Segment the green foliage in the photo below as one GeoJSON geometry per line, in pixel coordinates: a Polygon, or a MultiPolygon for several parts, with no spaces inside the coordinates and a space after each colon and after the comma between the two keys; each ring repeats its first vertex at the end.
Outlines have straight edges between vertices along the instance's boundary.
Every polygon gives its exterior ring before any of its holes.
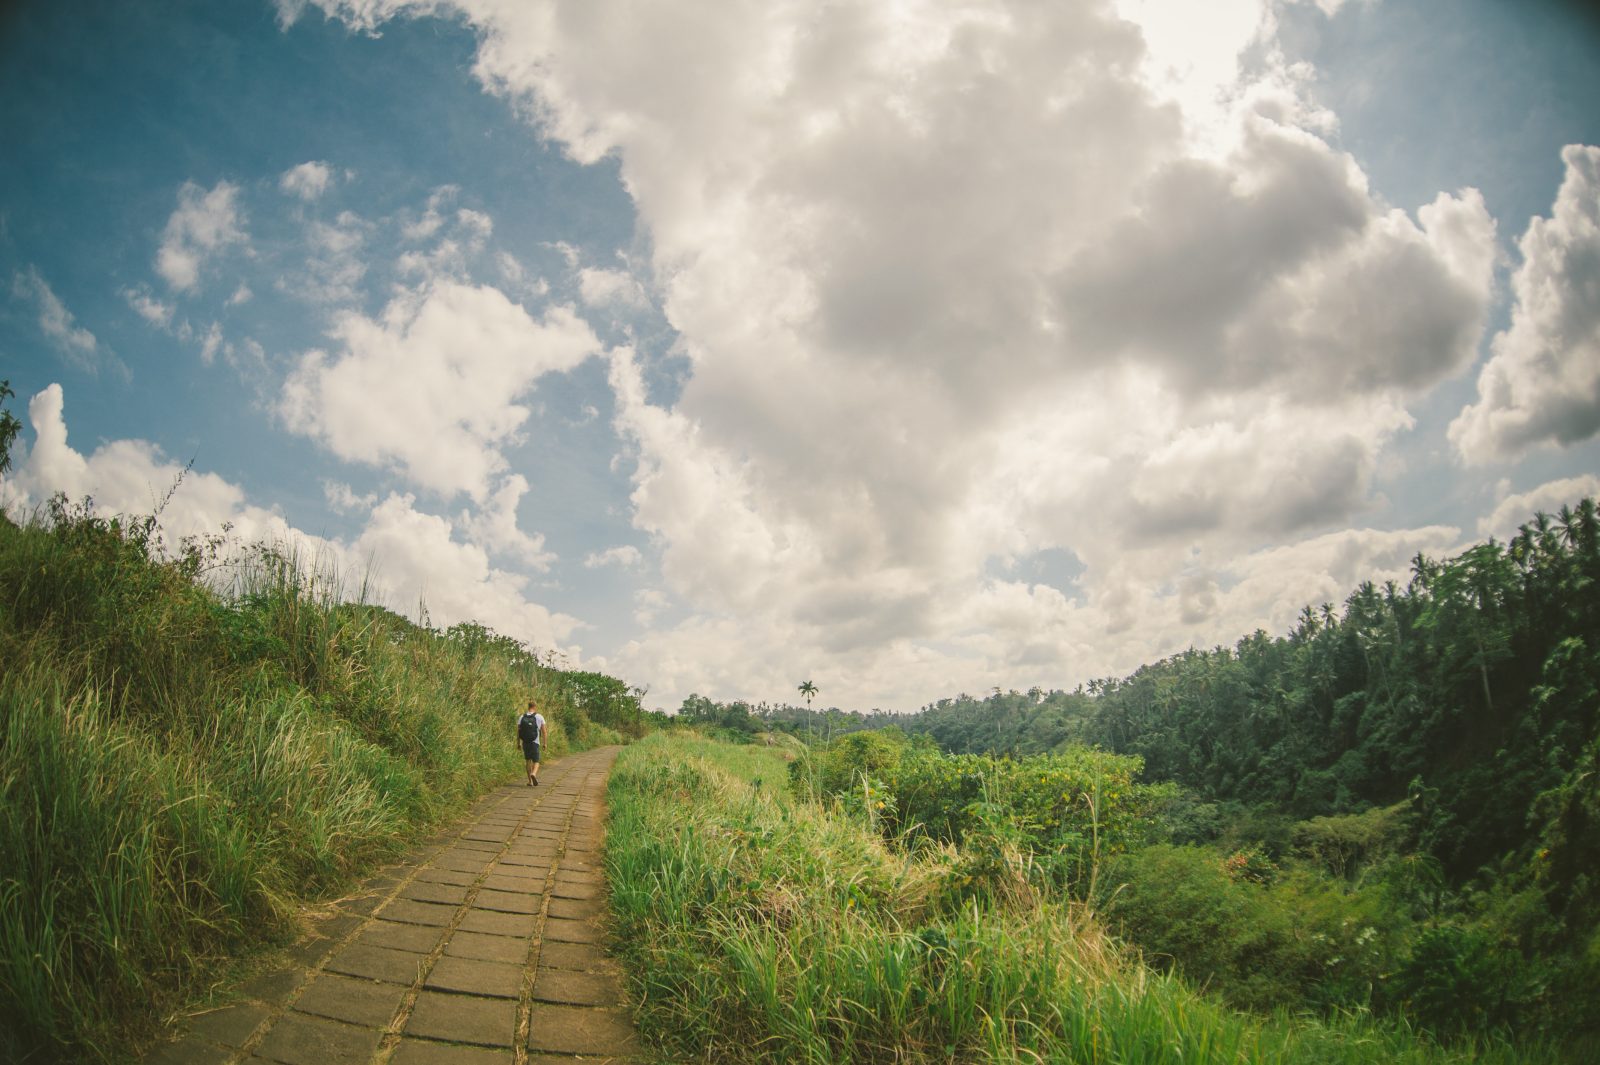
{"type": "Polygon", "coordinates": [[[1295,826],[1293,839],[1294,849],[1337,877],[1351,879],[1371,864],[1399,853],[1406,848],[1414,834],[1410,803],[1400,803],[1389,807],[1377,808],[1358,814],[1312,818],[1295,826]]]}
{"type": "Polygon", "coordinates": [[[1056,1062],[1184,1065],[1496,1062],[1528,1061],[1502,1045],[1442,1051],[1408,1031],[1355,1016],[1322,1021],[1284,1016],[1263,1019],[1234,1013],[1175,976],[1152,973],[1119,952],[1081,905],[1043,901],[995,906],[978,895],[948,907],[949,883],[963,875],[962,850],[900,854],[856,817],[811,803],[792,803],[755,780],[768,780],[781,762],[771,750],[657,734],[623,752],[610,779],[607,866],[616,932],[642,1032],[671,1060],[806,1063],[1056,1062]]]}
{"type": "Polygon", "coordinates": [[[11,448],[21,429],[21,422],[6,407],[6,400],[14,398],[15,393],[10,386],[9,380],[0,380],[0,474],[4,474],[11,466],[11,448]]]}
{"type": "Polygon", "coordinates": [[[511,720],[531,689],[549,709],[551,749],[617,736],[566,700],[565,674],[541,665],[522,645],[475,626],[438,633],[369,603],[345,600],[337,575],[282,548],[259,546],[227,554],[222,537],[166,548],[154,518],[108,518],[57,497],[38,521],[0,524],[0,927],[0,1060],[106,1060],[119,1054],[218,966],[287,932],[289,915],[306,900],[340,890],[370,865],[408,846],[422,829],[521,769],[511,720]]]}
{"type": "Polygon", "coordinates": [[[798,793],[858,810],[879,833],[912,846],[925,842],[975,848],[981,840],[995,858],[989,867],[1010,877],[1015,860],[999,860],[1005,854],[1024,855],[1031,874],[1052,887],[1083,886],[1092,876],[1096,861],[1158,834],[1155,812],[1169,803],[1173,788],[1138,783],[1139,760],[1080,747],[1017,760],[974,755],[946,755],[909,742],[896,729],[848,734],[790,764],[791,785],[798,793]]]}
{"type": "Polygon", "coordinates": [[[1114,928],[1141,947],[1154,965],[1173,966],[1242,1007],[1257,1009],[1319,1007],[1363,1008],[1383,1002],[1382,982],[1398,960],[1408,926],[1382,885],[1347,890],[1301,868],[1271,868],[1259,851],[1223,856],[1208,848],[1156,844],[1118,857],[1102,879],[1101,909],[1114,928]]]}

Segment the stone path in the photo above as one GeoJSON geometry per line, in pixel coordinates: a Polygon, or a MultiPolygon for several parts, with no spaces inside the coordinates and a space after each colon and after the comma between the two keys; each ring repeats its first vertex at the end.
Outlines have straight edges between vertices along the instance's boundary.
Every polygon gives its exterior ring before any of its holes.
{"type": "Polygon", "coordinates": [[[604,787],[616,748],[571,755],[543,767],[540,787],[505,786],[483,799],[463,822],[325,913],[314,935],[294,947],[291,966],[248,980],[235,1004],[192,1017],[178,1040],[154,1049],[144,1065],[229,1065],[270,1062],[291,1065],[544,1065],[578,1062],[637,1062],[643,1053],[621,999],[620,973],[601,947],[604,877],[600,864],[604,787]]]}

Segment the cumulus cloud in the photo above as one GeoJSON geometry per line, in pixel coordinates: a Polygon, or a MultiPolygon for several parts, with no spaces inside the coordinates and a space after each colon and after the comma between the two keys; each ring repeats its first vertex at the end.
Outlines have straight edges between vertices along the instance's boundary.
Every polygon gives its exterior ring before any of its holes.
{"type": "Polygon", "coordinates": [[[414,618],[428,617],[435,626],[475,620],[537,647],[563,650],[576,659],[580,649],[566,644],[584,625],[578,619],[546,608],[529,598],[527,576],[495,567],[485,547],[468,540],[460,523],[419,510],[410,495],[392,494],[374,506],[375,497],[358,497],[345,485],[326,486],[331,501],[371,508],[366,523],[353,541],[327,539],[302,532],[276,511],[250,503],[242,489],[213,473],[184,469],[150,443],[137,440],[112,440],[85,456],[68,445],[62,386],[54,383],[30,399],[27,413],[34,440],[4,483],[4,504],[16,515],[41,505],[58,491],[77,502],[91,497],[99,514],[148,514],[165,500],[159,521],[170,548],[184,536],[216,534],[228,522],[235,541],[293,544],[302,557],[332,569],[351,592],[366,579],[381,602],[414,618]]]}
{"type": "Polygon", "coordinates": [[[1519,244],[1522,261],[1511,282],[1516,299],[1509,328],[1494,337],[1491,356],[1478,377],[1478,401],[1465,407],[1449,429],[1450,438],[1466,462],[1479,464],[1508,459],[1539,445],[1568,446],[1590,438],[1600,431],[1600,147],[1571,145],[1561,151],[1566,172],[1550,218],[1532,218],[1519,244]]]}
{"type": "Polygon", "coordinates": [[[1480,536],[1486,537],[1493,536],[1506,543],[1516,535],[1521,525],[1528,522],[1539,512],[1554,516],[1564,506],[1570,506],[1585,498],[1600,497],[1600,476],[1586,474],[1580,476],[1549,481],[1525,492],[1505,494],[1490,513],[1479,519],[1477,529],[1480,536]]]}
{"type": "Polygon", "coordinates": [[[331,185],[334,178],[334,172],[326,163],[318,161],[307,161],[285,171],[280,177],[279,187],[285,194],[294,196],[305,202],[313,202],[321,198],[331,185]]]}
{"type": "Polygon", "coordinates": [[[305,352],[285,384],[278,411],[292,430],[316,439],[341,458],[394,469],[419,486],[446,497],[465,492],[480,504],[488,499],[492,482],[507,469],[501,448],[514,442],[530,411],[520,402],[543,374],[571,369],[601,348],[594,334],[568,307],[554,306],[538,320],[495,288],[448,281],[398,295],[375,320],[352,311],[338,316],[329,334],[334,348],[305,352]]]}
{"type": "MultiPolygon", "coordinates": [[[[691,370],[672,406],[651,400],[643,353],[613,352],[614,425],[631,450],[634,522],[659,545],[663,586],[687,607],[684,619],[614,655],[662,692],[791,690],[794,671],[827,661],[868,697],[905,707],[909,693],[976,685],[1022,663],[1049,684],[1139,662],[1190,640],[1231,640],[1279,611],[1230,567],[1283,537],[1305,546],[1303,596],[1332,583],[1339,557],[1317,539],[1374,506],[1371,484],[1383,444],[1412,425],[1408,403],[1471,363],[1491,296],[1495,228],[1475,190],[1448,192],[1412,216],[1379,200],[1356,162],[1327,141],[1331,118],[1298,94],[1307,74],[1270,66],[1256,82],[1240,81],[1239,51],[1271,29],[1266,4],[1230,3],[1184,70],[1179,40],[1158,43],[1107,3],[1041,5],[1004,2],[816,5],[646,6],[322,0],[322,10],[366,31],[399,14],[458,14],[480,34],[475,74],[581,163],[614,156],[650,241],[649,275],[691,370]],[[1076,593],[985,577],[988,560],[1056,548],[1083,560],[1076,593]]],[[[599,271],[587,278],[586,302],[610,300],[622,281],[599,271]]],[[[1407,547],[1444,538],[1428,530],[1399,535],[1407,547]]]]}
{"type": "Polygon", "coordinates": [[[247,242],[243,217],[238,204],[239,187],[224,180],[207,192],[193,182],[184,182],[178,193],[179,205],[167,222],[155,264],[157,271],[174,290],[189,292],[198,288],[202,269],[209,258],[227,247],[247,242]]]}

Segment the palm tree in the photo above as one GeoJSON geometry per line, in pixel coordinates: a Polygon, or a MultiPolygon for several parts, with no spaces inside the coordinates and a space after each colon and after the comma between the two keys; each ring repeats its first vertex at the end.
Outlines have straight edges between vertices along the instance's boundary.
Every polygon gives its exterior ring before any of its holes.
{"type": "Polygon", "coordinates": [[[798,690],[805,698],[809,709],[813,698],[819,692],[817,687],[811,680],[807,680],[798,685],[798,690]]]}

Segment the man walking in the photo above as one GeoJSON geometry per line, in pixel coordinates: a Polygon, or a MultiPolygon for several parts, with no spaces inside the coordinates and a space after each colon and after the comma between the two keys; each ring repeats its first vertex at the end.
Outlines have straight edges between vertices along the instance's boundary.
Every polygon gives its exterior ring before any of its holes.
{"type": "Polygon", "coordinates": [[[545,739],[546,721],[542,714],[537,712],[535,700],[529,699],[526,711],[518,716],[517,735],[522,747],[527,767],[527,786],[537,786],[542,746],[545,739]]]}

